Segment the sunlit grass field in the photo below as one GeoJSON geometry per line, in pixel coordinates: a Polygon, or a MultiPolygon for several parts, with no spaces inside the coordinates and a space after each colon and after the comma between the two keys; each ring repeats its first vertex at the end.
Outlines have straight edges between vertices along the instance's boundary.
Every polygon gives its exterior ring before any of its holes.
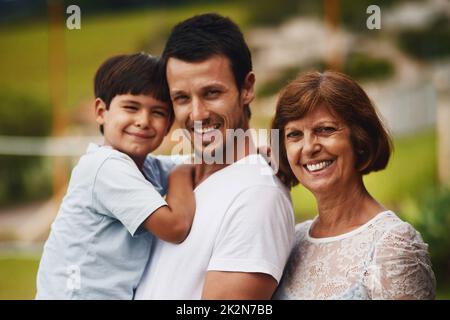
{"type": "Polygon", "coordinates": [[[28,257],[14,256],[10,254],[5,255],[0,253],[0,300],[11,299],[34,299],[36,286],[36,274],[38,269],[39,259],[38,257],[28,257]]]}
{"type": "MultiPolygon", "coordinates": [[[[95,71],[103,61],[112,55],[140,51],[145,51],[155,55],[160,55],[165,39],[175,24],[195,14],[214,11],[230,17],[245,29],[247,18],[247,11],[242,9],[237,2],[230,4],[218,4],[174,7],[169,9],[164,8],[131,10],[126,12],[109,13],[92,17],[82,12],[81,30],[68,30],[63,20],[64,42],[57,45],[65,52],[67,97],[66,105],[69,110],[74,108],[87,99],[93,98],[93,79],[95,71]]],[[[2,76],[0,80],[0,87],[2,91],[9,91],[29,96],[45,103],[49,103],[49,27],[46,20],[38,21],[22,22],[16,25],[0,26],[0,68],[2,76]]]]}

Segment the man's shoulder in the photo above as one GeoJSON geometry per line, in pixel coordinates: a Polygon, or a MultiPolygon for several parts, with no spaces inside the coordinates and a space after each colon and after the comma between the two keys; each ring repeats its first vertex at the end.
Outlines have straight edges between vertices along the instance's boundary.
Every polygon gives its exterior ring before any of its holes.
{"type": "Polygon", "coordinates": [[[276,173],[273,169],[261,155],[250,155],[232,166],[225,177],[229,179],[230,183],[234,183],[235,188],[241,191],[245,189],[258,188],[258,187],[263,188],[276,189],[280,190],[284,194],[289,194],[289,190],[285,187],[276,175],[276,173]]]}

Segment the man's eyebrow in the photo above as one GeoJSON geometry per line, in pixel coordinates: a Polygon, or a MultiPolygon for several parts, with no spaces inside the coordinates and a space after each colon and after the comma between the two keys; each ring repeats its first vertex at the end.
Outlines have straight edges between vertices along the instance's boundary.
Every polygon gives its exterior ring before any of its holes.
{"type": "Polygon", "coordinates": [[[220,82],[215,82],[211,83],[203,87],[202,90],[206,91],[207,90],[220,88],[223,89],[221,88],[226,88],[226,86],[220,82]]]}
{"type": "Polygon", "coordinates": [[[175,90],[171,90],[170,93],[172,95],[185,94],[185,91],[176,89],[175,90]]]}

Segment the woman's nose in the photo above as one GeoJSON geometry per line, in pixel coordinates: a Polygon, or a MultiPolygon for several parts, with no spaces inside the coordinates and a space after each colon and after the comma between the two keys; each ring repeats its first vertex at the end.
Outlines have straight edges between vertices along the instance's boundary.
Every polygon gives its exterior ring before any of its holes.
{"type": "Polygon", "coordinates": [[[305,155],[310,156],[314,154],[319,151],[320,151],[320,144],[317,136],[312,134],[305,134],[303,141],[303,146],[302,151],[305,155]]]}

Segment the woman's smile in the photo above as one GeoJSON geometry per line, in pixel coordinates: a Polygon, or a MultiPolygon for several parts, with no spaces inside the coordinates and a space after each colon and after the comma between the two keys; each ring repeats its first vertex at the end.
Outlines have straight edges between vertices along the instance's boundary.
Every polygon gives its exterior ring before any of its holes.
{"type": "Polygon", "coordinates": [[[327,160],[322,160],[310,161],[305,164],[301,165],[307,173],[312,175],[315,176],[322,176],[327,174],[331,172],[334,168],[335,161],[334,159],[331,159],[327,160]]]}
{"type": "Polygon", "coordinates": [[[355,168],[355,162],[354,153],[350,137],[349,128],[338,118],[331,113],[326,106],[319,106],[304,117],[300,119],[289,122],[286,126],[285,131],[285,142],[287,157],[293,172],[301,183],[308,189],[314,193],[330,192],[331,191],[336,192],[340,190],[340,186],[344,186],[348,181],[352,181],[359,174],[355,168]]]}

